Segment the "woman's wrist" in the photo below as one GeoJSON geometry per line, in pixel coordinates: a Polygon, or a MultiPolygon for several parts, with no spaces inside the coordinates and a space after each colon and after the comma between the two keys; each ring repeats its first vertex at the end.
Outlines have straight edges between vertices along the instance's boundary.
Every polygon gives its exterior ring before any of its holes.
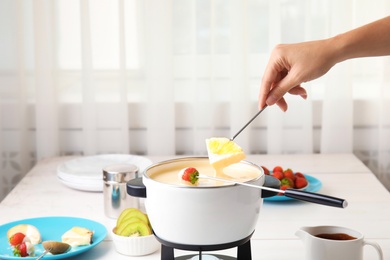
{"type": "Polygon", "coordinates": [[[351,50],[346,36],[342,34],[341,34],[330,38],[326,40],[325,47],[328,53],[329,53],[328,56],[332,63],[335,64],[342,62],[349,59],[353,57],[351,53],[351,50]]]}

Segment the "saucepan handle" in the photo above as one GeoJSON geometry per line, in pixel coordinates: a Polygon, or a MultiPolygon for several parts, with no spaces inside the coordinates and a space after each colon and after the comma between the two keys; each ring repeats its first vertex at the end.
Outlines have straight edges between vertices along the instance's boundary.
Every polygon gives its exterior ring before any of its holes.
{"type": "Polygon", "coordinates": [[[142,177],[140,177],[131,180],[127,182],[127,193],[131,196],[135,197],[146,198],[146,186],[143,184],[142,177]]]}
{"type": "MultiPolygon", "coordinates": [[[[265,187],[276,189],[279,189],[281,184],[281,183],[278,179],[274,177],[269,175],[265,175],[265,181],[263,185],[265,187]]],[[[279,193],[278,192],[267,190],[262,190],[261,198],[266,198],[275,196],[279,193]]]]}
{"type": "Polygon", "coordinates": [[[329,206],[343,208],[347,207],[348,204],[346,200],[343,199],[330,196],[306,191],[293,189],[286,189],[284,193],[284,196],[300,200],[329,206]]]}
{"type": "Polygon", "coordinates": [[[280,190],[280,181],[276,178],[266,174],[265,179],[264,187],[273,188],[279,192],[274,191],[264,190],[262,192],[262,198],[265,198],[275,196],[279,193],[284,193],[284,196],[292,198],[299,200],[304,201],[335,207],[343,208],[347,207],[348,204],[346,200],[339,198],[321,194],[317,193],[310,192],[302,190],[292,189],[280,190]]]}

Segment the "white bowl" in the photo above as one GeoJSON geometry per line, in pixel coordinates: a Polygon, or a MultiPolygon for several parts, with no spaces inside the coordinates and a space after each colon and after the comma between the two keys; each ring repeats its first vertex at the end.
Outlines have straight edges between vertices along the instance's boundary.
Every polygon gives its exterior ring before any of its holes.
{"type": "Polygon", "coordinates": [[[129,256],[141,256],[150,254],[156,252],[160,248],[160,244],[157,240],[153,234],[148,236],[130,237],[121,236],[117,235],[111,229],[111,233],[116,251],[121,254],[129,256]]]}

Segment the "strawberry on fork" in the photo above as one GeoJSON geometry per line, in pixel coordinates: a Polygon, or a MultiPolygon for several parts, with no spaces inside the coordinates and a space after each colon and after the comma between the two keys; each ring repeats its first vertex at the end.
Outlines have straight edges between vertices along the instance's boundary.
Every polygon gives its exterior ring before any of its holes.
{"type": "Polygon", "coordinates": [[[183,169],[179,174],[180,179],[184,181],[189,182],[192,184],[196,184],[199,178],[199,173],[197,169],[193,167],[190,167],[183,169]]]}

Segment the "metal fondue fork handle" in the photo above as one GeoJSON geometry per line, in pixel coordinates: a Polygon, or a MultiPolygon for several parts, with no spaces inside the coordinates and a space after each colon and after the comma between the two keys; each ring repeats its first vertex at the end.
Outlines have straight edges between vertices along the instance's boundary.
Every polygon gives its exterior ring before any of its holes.
{"type": "Polygon", "coordinates": [[[40,256],[36,258],[36,260],[40,260],[42,258],[51,251],[51,247],[49,250],[45,250],[40,256]]]}
{"type": "Polygon", "coordinates": [[[296,199],[334,207],[344,208],[348,206],[347,200],[342,199],[321,194],[300,190],[292,189],[288,189],[284,190],[272,188],[264,186],[260,186],[247,183],[230,180],[201,174],[199,174],[198,178],[209,179],[228,183],[246,186],[254,188],[266,190],[278,193],[283,193],[287,197],[295,198],[296,199]]]}
{"type": "Polygon", "coordinates": [[[261,186],[256,185],[242,182],[239,182],[231,180],[215,177],[201,174],[200,173],[198,177],[203,179],[207,179],[224,182],[227,183],[236,184],[244,186],[252,187],[253,188],[262,189],[278,193],[283,191],[281,190],[269,187],[261,186]]]}
{"type": "Polygon", "coordinates": [[[232,141],[248,126],[260,113],[264,111],[264,110],[267,106],[266,104],[262,109],[257,112],[254,117],[251,118],[237,133],[231,138],[229,139],[232,141]]]}

